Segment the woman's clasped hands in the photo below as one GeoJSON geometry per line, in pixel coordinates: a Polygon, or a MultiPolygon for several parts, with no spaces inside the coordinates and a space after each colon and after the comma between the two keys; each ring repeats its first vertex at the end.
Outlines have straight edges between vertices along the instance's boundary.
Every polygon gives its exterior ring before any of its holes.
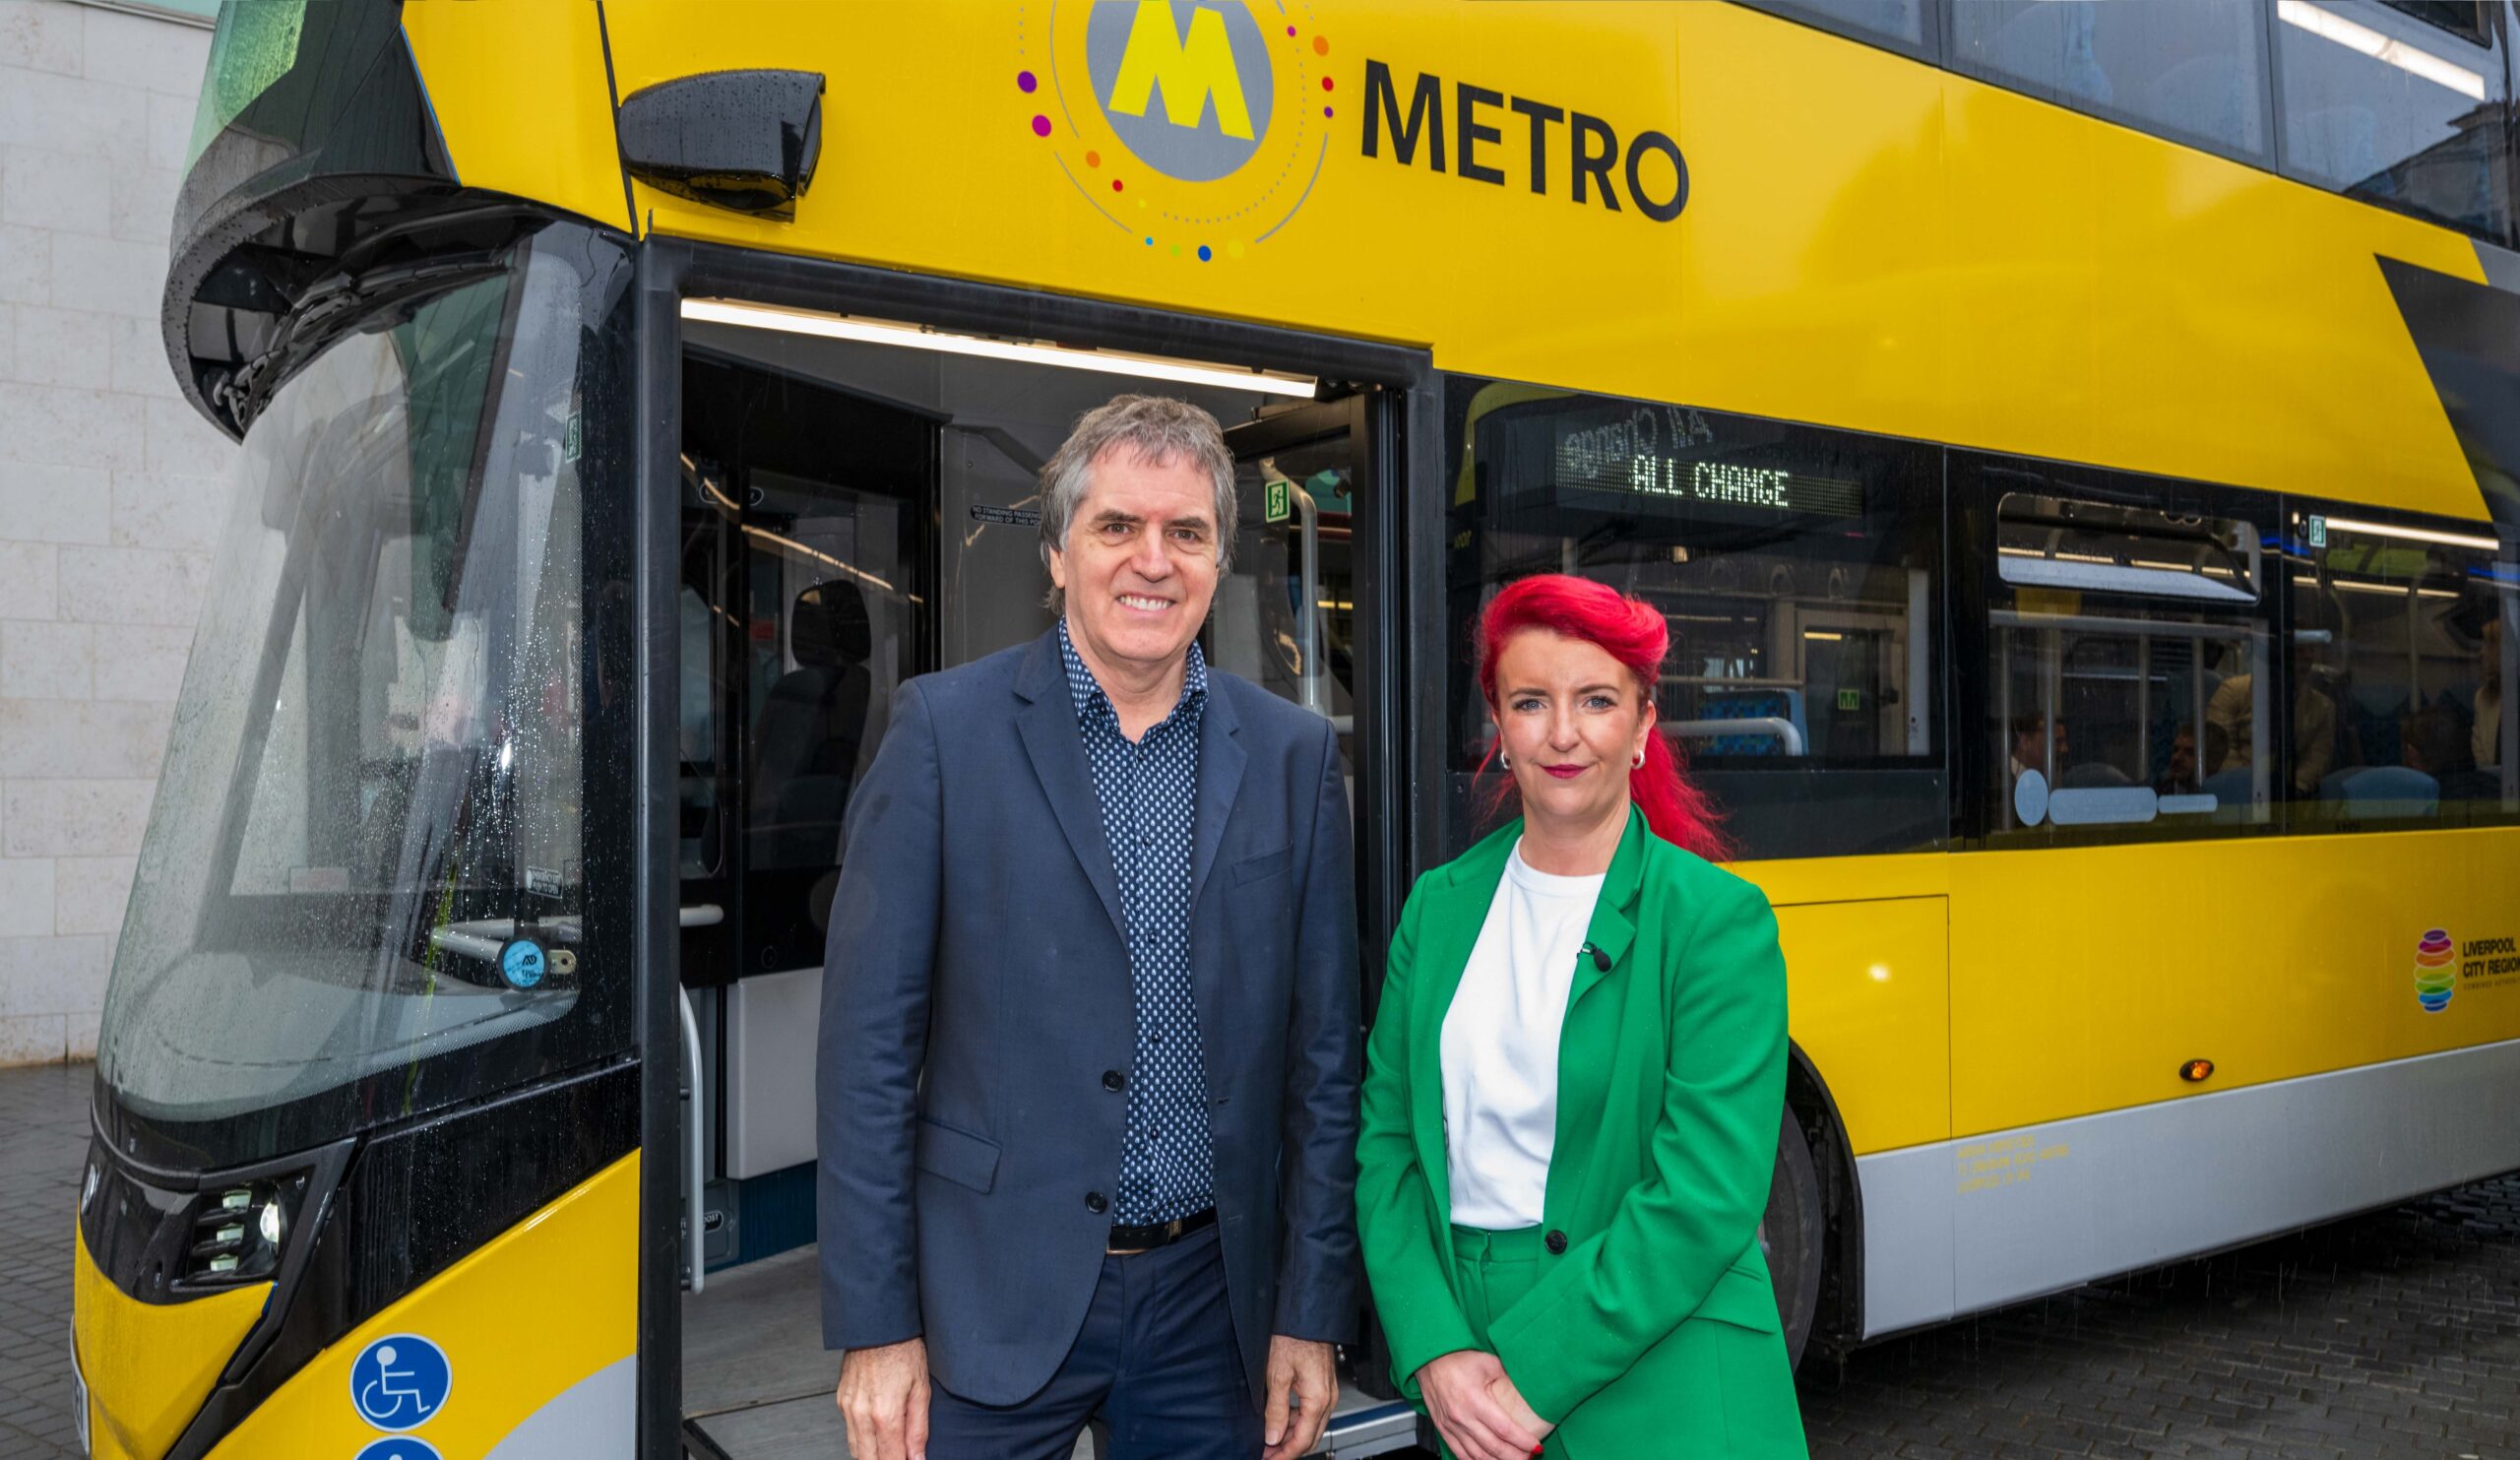
{"type": "Polygon", "coordinates": [[[1461,1460],[1527,1460],[1542,1452],[1544,1439],[1554,1427],[1540,1418],[1524,1400],[1495,1356],[1475,1350],[1463,1350],[1441,1356],[1420,1366],[1416,1375],[1429,1415],[1450,1450],[1461,1460]]]}

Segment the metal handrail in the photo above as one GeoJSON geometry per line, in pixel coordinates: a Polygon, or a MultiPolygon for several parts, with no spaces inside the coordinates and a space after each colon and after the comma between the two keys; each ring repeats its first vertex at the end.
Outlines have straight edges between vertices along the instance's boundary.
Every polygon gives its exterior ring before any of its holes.
{"type": "Polygon", "coordinates": [[[705,1291],[705,1265],[703,1218],[705,1175],[705,1093],[702,1081],[701,1047],[697,1023],[687,989],[677,989],[683,1038],[686,1083],[686,1187],[684,1224],[688,1247],[686,1286],[696,1296],[705,1291]]]}
{"type": "Polygon", "coordinates": [[[1800,757],[1806,753],[1803,732],[1789,720],[1779,717],[1745,717],[1737,719],[1710,719],[1673,722],[1667,728],[1682,737],[1715,737],[1730,734],[1749,733],[1774,735],[1783,742],[1786,756],[1800,757]]]}

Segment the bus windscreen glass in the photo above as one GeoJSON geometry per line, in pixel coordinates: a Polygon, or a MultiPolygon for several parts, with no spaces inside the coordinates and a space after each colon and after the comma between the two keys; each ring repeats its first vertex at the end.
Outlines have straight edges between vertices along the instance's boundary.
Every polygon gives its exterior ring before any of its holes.
{"type": "Polygon", "coordinates": [[[338,341],[282,389],[248,434],[216,581],[206,605],[108,994],[99,1069],[121,1110],[220,1163],[273,1157],[504,1086],[512,1074],[582,1058],[585,933],[584,570],[578,416],[582,281],[556,254],[530,253],[521,265],[400,308],[338,341]]]}

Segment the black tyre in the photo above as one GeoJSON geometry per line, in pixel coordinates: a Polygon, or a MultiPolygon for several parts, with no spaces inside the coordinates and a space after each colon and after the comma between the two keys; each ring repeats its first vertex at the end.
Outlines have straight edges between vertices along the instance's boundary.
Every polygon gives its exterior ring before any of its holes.
{"type": "Polygon", "coordinates": [[[1825,1253],[1826,1225],[1817,1171],[1812,1152],[1791,1110],[1783,1117],[1770,1196],[1758,1238],[1774,1283],[1785,1341],[1791,1361],[1798,1365],[1813,1325],[1818,1305],[1825,1253]]]}

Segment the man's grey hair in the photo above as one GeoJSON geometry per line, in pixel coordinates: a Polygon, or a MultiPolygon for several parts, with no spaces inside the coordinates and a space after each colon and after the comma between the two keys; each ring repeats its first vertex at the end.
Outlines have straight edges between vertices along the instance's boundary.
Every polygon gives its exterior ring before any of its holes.
{"type": "MultiPolygon", "coordinates": [[[[1046,572],[1053,549],[1064,550],[1077,512],[1089,491],[1092,465],[1116,448],[1157,466],[1182,461],[1206,472],[1213,489],[1218,570],[1222,573],[1230,567],[1237,509],[1234,463],[1219,421],[1206,410],[1177,398],[1130,394],[1117,397],[1082,414],[1066,440],[1041,471],[1040,551],[1046,572]]],[[[1064,612],[1063,593],[1053,585],[1047,603],[1054,613],[1064,612]]]]}

